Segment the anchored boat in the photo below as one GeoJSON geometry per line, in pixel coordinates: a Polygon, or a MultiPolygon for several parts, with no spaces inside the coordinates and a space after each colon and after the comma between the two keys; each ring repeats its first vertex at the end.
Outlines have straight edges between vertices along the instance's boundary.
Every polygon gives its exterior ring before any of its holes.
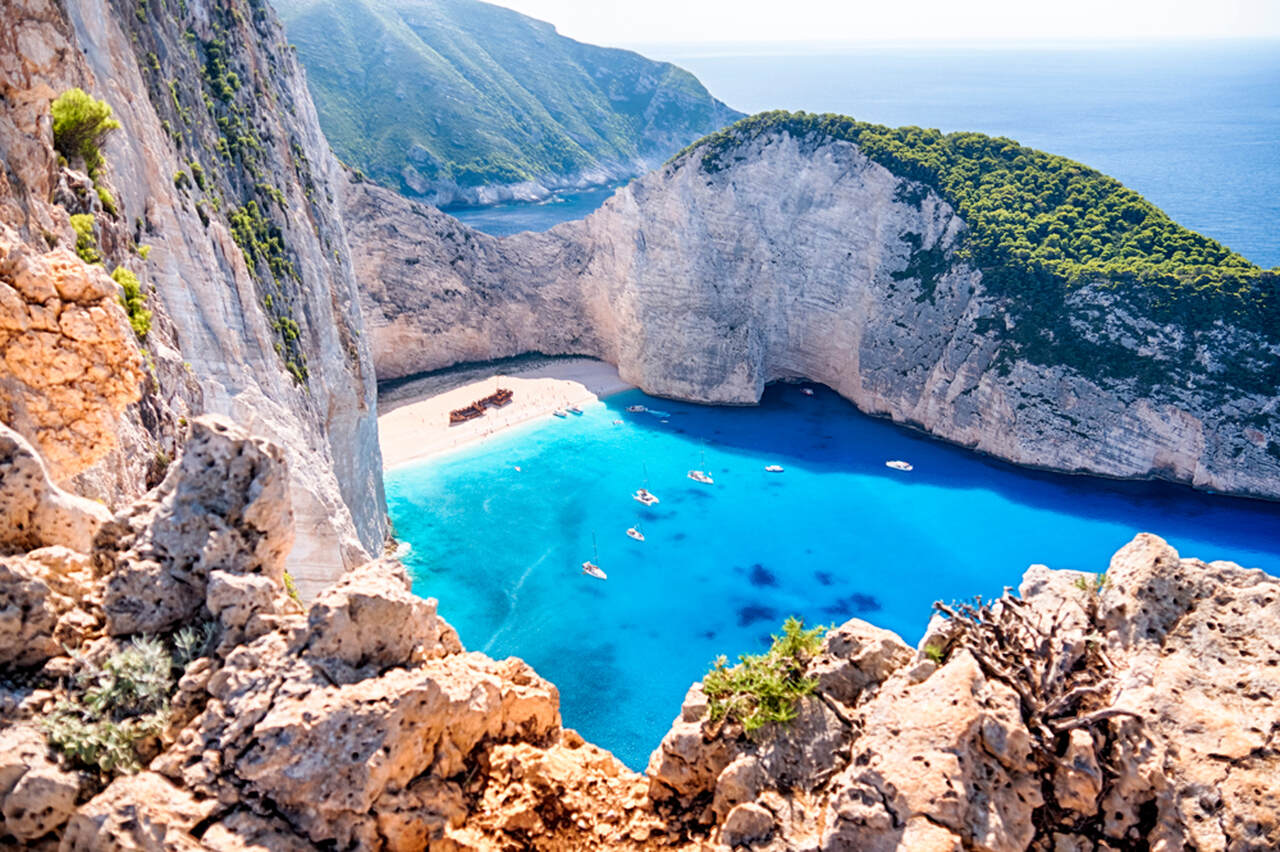
{"type": "Polygon", "coordinates": [[[635,540],[641,542],[645,541],[645,537],[636,527],[631,527],[626,530],[626,535],[635,540]]]}
{"type": "Polygon", "coordinates": [[[913,470],[913,465],[905,461],[899,460],[890,460],[885,463],[887,467],[901,471],[909,471],[913,470]]]}
{"type": "Polygon", "coordinates": [[[774,464],[772,465],[768,465],[763,469],[767,472],[776,473],[780,473],[784,471],[783,466],[774,464]]]}
{"type": "Polygon", "coordinates": [[[596,561],[586,561],[582,563],[582,573],[589,576],[602,580],[607,580],[607,575],[598,565],[598,549],[596,543],[596,537],[593,532],[593,559],[596,561]]]}

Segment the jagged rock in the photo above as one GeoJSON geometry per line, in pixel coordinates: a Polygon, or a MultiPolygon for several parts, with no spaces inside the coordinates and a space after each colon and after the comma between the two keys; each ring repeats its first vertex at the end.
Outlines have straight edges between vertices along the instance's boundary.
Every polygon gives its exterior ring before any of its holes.
{"type": "Polygon", "coordinates": [[[119,514],[101,529],[95,541],[95,565],[106,578],[104,602],[108,631],[113,635],[164,631],[189,620],[205,607],[210,574],[216,570],[235,575],[255,575],[281,586],[286,556],[294,539],[287,476],[282,450],[217,416],[207,415],[194,421],[182,456],[156,491],[119,514]]]}
{"type": "Polygon", "coordinates": [[[51,593],[47,585],[24,570],[20,560],[10,558],[0,562],[0,670],[10,666],[23,667],[35,665],[57,654],[59,649],[54,637],[57,616],[49,599],[51,593]]]}
{"type": "Polygon", "coordinates": [[[102,505],[66,492],[53,483],[39,454],[21,435],[0,423],[0,552],[15,553],[49,545],[62,545],[81,552],[88,552],[98,528],[112,516],[102,505]]]}
{"type": "Polygon", "coordinates": [[[1103,784],[1103,774],[1097,762],[1092,735],[1088,731],[1077,729],[1070,732],[1067,749],[1061,765],[1054,774],[1054,794],[1059,806],[1078,812],[1081,816],[1090,817],[1096,813],[1103,784]]]}
{"type": "MultiPolygon", "coordinates": [[[[236,811],[209,827],[200,838],[203,848],[215,852],[313,852],[315,846],[295,834],[288,825],[277,819],[266,818],[246,811],[236,811]]],[[[426,846],[418,846],[419,851],[426,846]]]]}
{"type": "Polygon", "coordinates": [[[816,677],[821,693],[847,705],[855,704],[864,691],[881,683],[895,671],[910,662],[913,657],[912,650],[895,634],[857,619],[853,619],[829,631],[824,638],[823,653],[809,675],[816,677]]]}
{"type": "MultiPolygon", "coordinates": [[[[143,367],[139,345],[118,300],[118,288],[101,267],[89,265],[64,248],[42,252],[25,245],[13,229],[0,220],[0,363],[7,379],[0,383],[0,418],[32,438],[47,459],[54,478],[61,481],[80,472],[102,459],[116,444],[117,422],[126,406],[140,398],[143,367]]],[[[7,436],[0,438],[0,454],[12,454],[7,436]]],[[[77,547],[72,541],[46,541],[77,547]]]]}
{"type": "Polygon", "coordinates": [[[892,679],[862,708],[862,735],[855,741],[851,766],[836,778],[822,843],[828,848],[894,849],[910,817],[922,817],[991,852],[1019,852],[1027,847],[1035,834],[1030,815],[1042,803],[1030,751],[1030,736],[1022,724],[1017,697],[1006,685],[986,679],[972,656],[962,649],[926,681],[914,684],[892,679]]]}
{"type": "Polygon", "coordinates": [[[737,749],[734,743],[717,736],[704,736],[704,726],[708,704],[700,683],[695,683],[688,691],[682,706],[682,713],[650,758],[647,771],[650,781],[650,796],[657,801],[679,799],[684,807],[689,807],[694,797],[712,792],[718,775],[737,757],[737,749]]]}
{"type": "Polygon", "coordinates": [[[747,845],[754,841],[766,839],[774,827],[774,817],[767,809],[754,803],[746,803],[734,807],[729,813],[721,829],[720,839],[723,843],[730,846],[747,845]]]}
{"type": "Polygon", "coordinates": [[[12,725],[0,730],[0,846],[6,834],[23,844],[38,840],[61,828],[75,809],[75,803],[80,791],[80,779],[76,774],[65,771],[50,759],[46,743],[38,731],[26,725],[12,725]]]}
{"type": "Polygon", "coordinates": [[[63,852],[180,852],[202,849],[200,842],[189,831],[217,810],[219,804],[214,801],[199,801],[152,771],[118,778],[103,791],[77,810],[67,824],[61,846],[63,852]]]}
{"type": "Polygon", "coordinates": [[[1123,755],[1125,772],[1102,801],[1109,836],[1119,839],[1132,829],[1168,842],[1169,848],[1226,849],[1280,849],[1280,752],[1275,747],[1280,725],[1280,578],[1227,563],[1182,558],[1158,536],[1141,534],[1114,556],[1098,597],[1099,621],[1107,627],[1108,652],[1119,668],[1113,705],[1140,711],[1149,743],[1143,750],[1123,755]],[[1155,827],[1143,808],[1155,804],[1155,827]]]}
{"type": "Polygon", "coordinates": [[[436,614],[436,601],[411,594],[409,577],[400,562],[385,559],[356,568],[319,597],[310,608],[308,618],[310,637],[306,651],[310,658],[327,661],[327,673],[338,682],[353,682],[394,665],[402,665],[416,658],[439,657],[463,650],[455,630],[436,614]]]}

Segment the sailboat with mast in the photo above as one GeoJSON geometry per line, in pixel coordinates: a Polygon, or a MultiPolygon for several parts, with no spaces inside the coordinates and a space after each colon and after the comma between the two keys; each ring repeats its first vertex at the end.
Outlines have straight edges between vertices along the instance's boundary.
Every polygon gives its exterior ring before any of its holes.
{"type": "Polygon", "coordinates": [[[687,477],[692,480],[704,484],[714,484],[714,481],[710,474],[705,471],[705,449],[701,454],[700,469],[692,470],[688,471],[687,477]]]}
{"type": "Polygon", "coordinates": [[[607,580],[607,575],[599,566],[598,548],[595,533],[593,533],[593,561],[586,561],[582,563],[582,573],[596,578],[602,580],[607,580]]]}
{"type": "Polygon", "coordinates": [[[647,507],[651,507],[659,502],[659,498],[647,489],[648,482],[647,465],[643,467],[645,478],[645,487],[640,488],[631,496],[637,501],[641,503],[647,507]]]}

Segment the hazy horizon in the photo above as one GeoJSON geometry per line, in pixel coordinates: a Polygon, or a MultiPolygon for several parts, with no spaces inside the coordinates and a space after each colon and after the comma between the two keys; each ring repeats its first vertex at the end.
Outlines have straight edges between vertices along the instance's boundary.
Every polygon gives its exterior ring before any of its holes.
{"type": "Polygon", "coordinates": [[[618,0],[486,0],[553,24],[560,34],[588,43],[624,47],[651,44],[778,44],[835,43],[853,45],[881,42],[978,42],[1024,46],[1038,43],[1191,40],[1271,40],[1280,38],[1280,4],[1267,0],[1220,0],[1211,4],[1195,0],[1078,0],[1069,8],[1011,0],[976,0],[961,5],[950,0],[918,0],[907,17],[897,8],[845,0],[794,0],[784,7],[764,0],[703,0],[695,5],[679,0],[652,0],[643,4],[618,0]]]}

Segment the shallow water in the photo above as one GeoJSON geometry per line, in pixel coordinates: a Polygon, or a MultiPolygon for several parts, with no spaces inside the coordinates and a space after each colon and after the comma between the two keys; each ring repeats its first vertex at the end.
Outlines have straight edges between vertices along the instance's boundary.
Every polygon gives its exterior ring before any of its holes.
{"type": "Polygon", "coordinates": [[[1060,476],[1018,470],[867,416],[822,387],[810,398],[793,386],[773,386],[758,408],[690,406],[629,392],[590,406],[581,417],[546,418],[497,436],[488,443],[387,473],[388,502],[398,536],[413,545],[406,559],[418,594],[434,596],[468,648],[522,657],[560,688],[564,723],[640,770],[677,714],[684,692],[717,655],[760,651],[788,614],[800,615],[810,623],[833,623],[857,616],[918,641],[935,601],[997,594],[1033,563],[1088,572],[1104,570],[1111,555],[1139,531],[1157,532],[1187,556],[1231,560],[1280,575],[1280,505],[1204,495],[1176,486],[1060,476]],[[606,582],[581,575],[580,563],[592,557],[594,535],[606,582]],[[648,510],[629,497],[645,481],[662,502],[648,510]],[[716,484],[702,486],[685,477],[689,468],[708,469],[716,484]],[[889,458],[913,462],[910,474],[885,468],[889,458]],[[625,413],[636,402],[670,416],[625,413]],[[624,534],[635,523],[647,538],[638,544],[624,534]],[[762,470],[774,462],[786,468],[780,475],[762,470]]]}

